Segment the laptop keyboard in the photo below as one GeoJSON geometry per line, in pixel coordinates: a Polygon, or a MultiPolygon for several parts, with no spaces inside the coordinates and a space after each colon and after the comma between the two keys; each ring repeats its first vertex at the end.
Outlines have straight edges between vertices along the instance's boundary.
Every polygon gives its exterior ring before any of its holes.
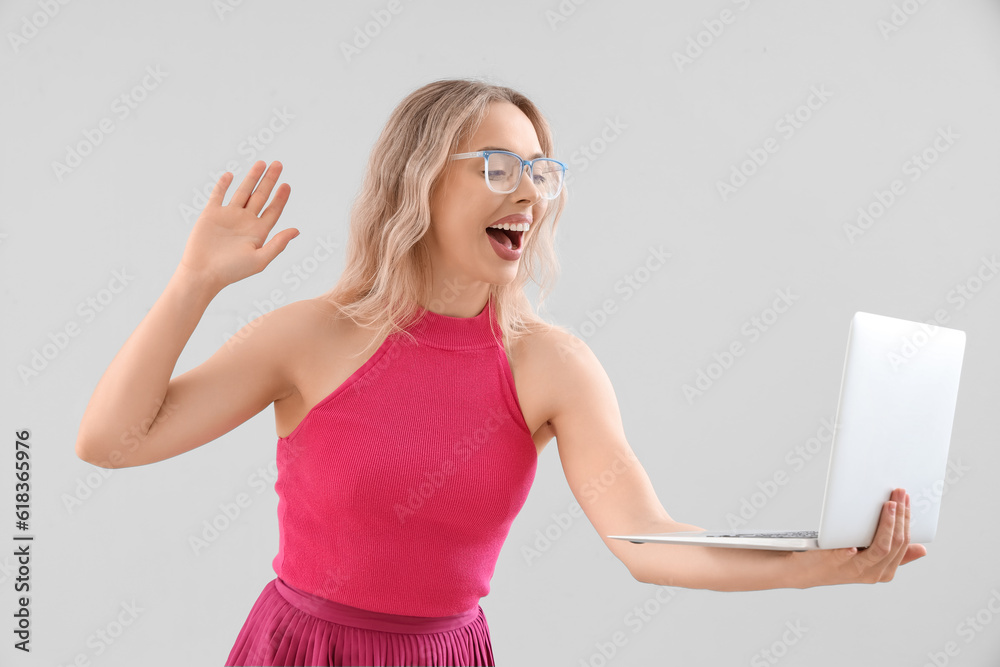
{"type": "Polygon", "coordinates": [[[738,533],[712,532],[704,533],[708,537],[736,537],[759,538],[818,538],[818,531],[811,530],[809,531],[792,531],[774,532],[738,533]]]}

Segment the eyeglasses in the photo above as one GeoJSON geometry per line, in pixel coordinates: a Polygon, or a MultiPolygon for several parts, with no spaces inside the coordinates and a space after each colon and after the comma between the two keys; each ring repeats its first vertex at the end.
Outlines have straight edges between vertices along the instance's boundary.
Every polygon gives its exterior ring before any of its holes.
{"type": "Polygon", "coordinates": [[[526,164],[533,182],[543,199],[553,199],[558,196],[562,188],[566,169],[566,165],[559,161],[548,158],[538,158],[531,160],[525,160],[512,152],[484,150],[474,152],[450,155],[450,160],[484,157],[484,178],[490,190],[499,194],[506,194],[517,190],[526,164]]]}

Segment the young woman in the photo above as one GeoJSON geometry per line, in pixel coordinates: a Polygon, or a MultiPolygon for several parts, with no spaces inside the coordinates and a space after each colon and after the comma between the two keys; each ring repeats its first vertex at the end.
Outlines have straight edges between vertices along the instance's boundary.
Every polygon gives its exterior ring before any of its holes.
{"type": "Polygon", "coordinates": [[[530,278],[541,285],[540,301],[558,268],[552,242],[567,195],[547,122],[533,103],[513,90],[473,80],[441,80],[414,91],[395,109],[373,149],[352,214],[345,271],[331,292],[284,306],[250,323],[201,366],[170,379],[179,355],[212,298],[226,286],[263,270],[299,232],[286,228],[265,244],[291,192],[282,184],[265,210],[282,165],[257,162],[224,206],[232,174],[220,177],[164,293],[117,355],[95,389],[82,421],[76,449],[79,457],[101,467],[122,468],[165,460],[216,439],[274,403],[277,432],[279,551],[272,563],[275,573],[253,606],[228,657],[227,665],[494,664],[488,626],[478,601],[486,595],[501,546],[531,487],[540,453],[554,436],[568,483],[598,534],[637,580],[654,584],[729,591],[891,581],[898,566],[925,555],[924,546],[909,544],[909,500],[900,488],[887,501],[873,544],[867,549],[784,552],[633,543],[603,535],[698,530],[669,516],[625,438],[615,394],[599,361],[582,341],[537,317],[523,290],[530,278]],[[118,436],[137,426],[145,434],[126,448],[118,436]],[[613,479],[596,495],[586,488],[594,478],[613,479]]]}

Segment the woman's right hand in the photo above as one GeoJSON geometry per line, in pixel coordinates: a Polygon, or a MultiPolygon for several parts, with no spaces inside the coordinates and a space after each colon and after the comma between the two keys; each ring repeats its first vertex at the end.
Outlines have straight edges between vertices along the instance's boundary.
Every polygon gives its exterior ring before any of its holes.
{"type": "Polygon", "coordinates": [[[218,290],[249,276],[261,272],[300,232],[294,228],[282,230],[265,244],[267,237],[275,225],[287,201],[291,188],[287,183],[279,187],[272,202],[261,215],[261,211],[268,199],[282,169],[281,162],[274,161],[258,185],[257,181],[266,165],[265,161],[256,161],[226,206],[221,205],[233,177],[232,172],[225,172],[216,183],[208,202],[196,222],[188,239],[179,268],[192,272],[218,290]]]}

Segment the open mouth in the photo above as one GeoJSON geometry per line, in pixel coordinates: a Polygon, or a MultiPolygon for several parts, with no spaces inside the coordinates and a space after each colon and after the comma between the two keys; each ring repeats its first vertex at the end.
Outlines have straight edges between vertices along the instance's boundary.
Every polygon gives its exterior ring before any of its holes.
{"type": "Polygon", "coordinates": [[[486,228],[486,233],[496,240],[500,244],[510,249],[518,249],[521,245],[523,232],[514,230],[505,230],[493,227],[486,228]]]}

